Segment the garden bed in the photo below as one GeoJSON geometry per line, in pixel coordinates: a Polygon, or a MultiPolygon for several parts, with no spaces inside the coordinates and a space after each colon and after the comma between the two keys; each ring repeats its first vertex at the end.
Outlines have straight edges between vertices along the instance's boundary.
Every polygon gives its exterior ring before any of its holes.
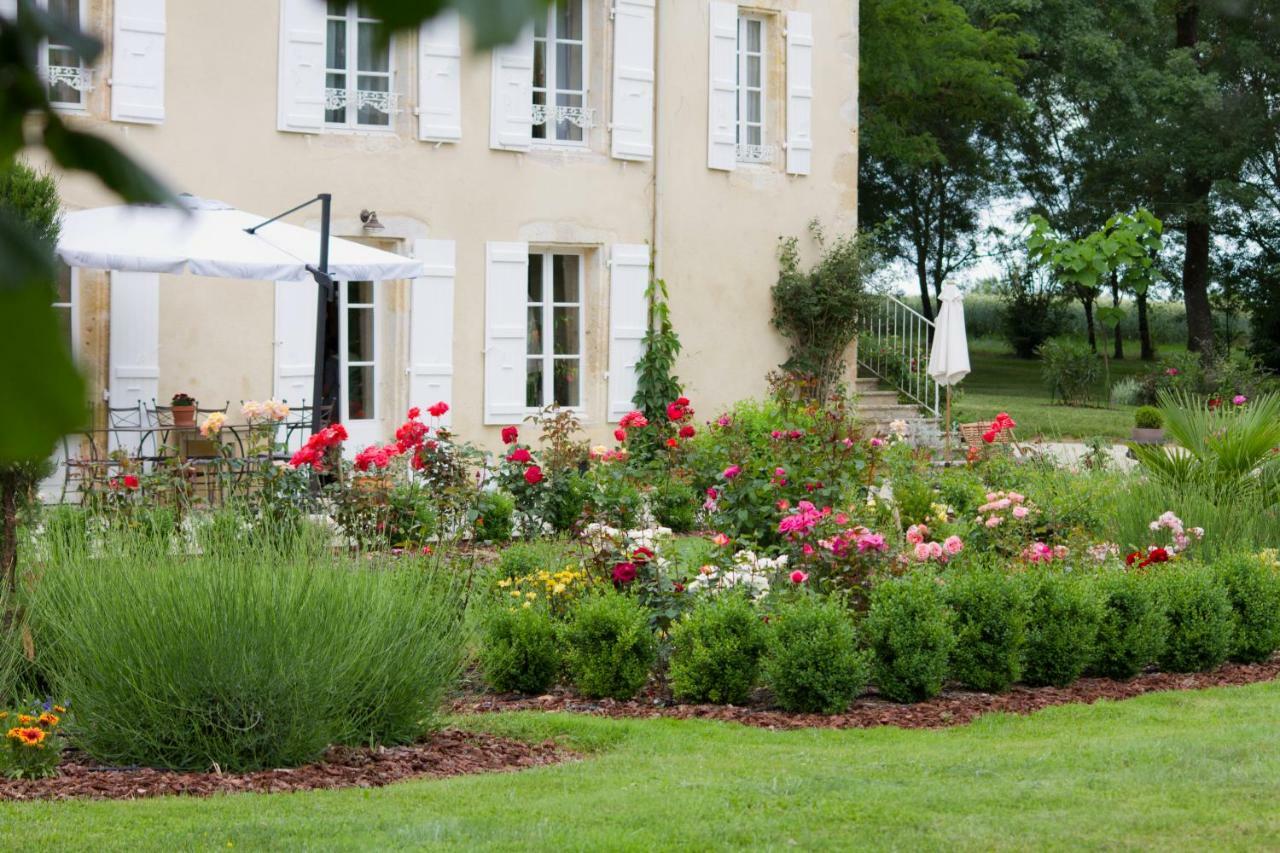
{"type": "Polygon", "coordinates": [[[203,796],[234,793],[280,793],[343,787],[371,788],[420,777],[436,778],[485,772],[510,771],[557,763],[575,756],[551,741],[529,743],[484,733],[445,729],[419,744],[386,748],[333,748],[320,762],[296,768],[266,770],[241,774],[169,771],[149,768],[112,768],[99,765],[80,755],[68,753],[56,777],[26,780],[0,779],[0,800],[133,799],[167,795],[203,796]]]}
{"type": "Polygon", "coordinates": [[[1101,700],[1123,700],[1153,692],[1245,685],[1274,680],[1280,673],[1280,656],[1266,662],[1255,664],[1227,664],[1209,672],[1184,674],[1149,672],[1124,682],[1103,678],[1082,678],[1067,688],[1016,686],[1002,695],[950,688],[934,699],[912,704],[901,704],[884,700],[871,693],[855,701],[846,713],[831,715],[789,713],[768,706],[766,693],[758,694],[760,700],[748,706],[681,704],[657,695],[640,700],[589,700],[563,689],[538,697],[503,695],[473,695],[454,702],[455,713],[485,713],[521,710],[564,711],[623,718],[711,719],[770,729],[827,728],[866,728],[885,725],[911,729],[940,728],[966,724],[987,713],[1028,714],[1054,705],[1089,704],[1101,700]]]}

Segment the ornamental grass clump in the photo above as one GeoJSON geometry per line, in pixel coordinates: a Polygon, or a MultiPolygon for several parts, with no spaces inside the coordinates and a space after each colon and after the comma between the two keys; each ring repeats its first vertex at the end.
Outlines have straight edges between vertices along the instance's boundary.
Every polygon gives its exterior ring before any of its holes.
{"type": "Polygon", "coordinates": [[[56,695],[72,697],[76,707],[76,745],[103,764],[239,771],[300,765],[318,759],[331,744],[386,744],[412,741],[436,725],[442,700],[459,675],[464,653],[462,584],[456,574],[412,560],[381,562],[324,555],[219,549],[220,557],[172,557],[167,548],[142,540],[109,542],[95,558],[52,563],[31,596],[31,617],[37,661],[56,695]]]}
{"type": "Polygon", "coordinates": [[[1169,619],[1169,631],[1166,646],[1158,661],[1161,669],[1170,672],[1193,672],[1211,670],[1225,662],[1233,649],[1235,615],[1227,588],[1217,576],[1202,564],[1171,565],[1158,575],[1161,596],[1169,619]]]}
{"type": "Polygon", "coordinates": [[[953,612],[956,640],[951,659],[951,676],[968,687],[986,692],[1004,692],[1022,676],[1022,662],[1027,636],[1028,603],[1024,589],[1016,578],[993,569],[975,569],[948,579],[946,599],[953,612]]]}
{"type": "Polygon", "coordinates": [[[949,658],[955,642],[950,613],[946,606],[940,586],[932,576],[924,573],[916,573],[900,579],[889,579],[876,585],[871,592],[869,608],[863,624],[864,633],[873,656],[872,678],[881,694],[897,702],[917,702],[936,696],[941,690],[948,671],[949,658]]]}
{"type": "Polygon", "coordinates": [[[1023,680],[1034,686],[1067,686],[1078,678],[1093,659],[1102,612],[1101,602],[1095,588],[1085,580],[1049,569],[1025,574],[1029,605],[1026,644],[1024,658],[1023,680]]]}
{"type": "Polygon", "coordinates": [[[756,685],[762,656],[767,646],[768,631],[756,609],[745,595],[732,591],[722,595],[703,598],[692,611],[674,625],[671,631],[670,684],[675,697],[683,701],[741,704],[745,702],[756,685]]]}
{"type": "Polygon", "coordinates": [[[1109,571],[1097,575],[1093,581],[1100,597],[1102,607],[1093,660],[1088,670],[1095,674],[1116,679],[1130,679],[1159,658],[1164,648],[1168,631],[1168,621],[1155,579],[1144,573],[1125,571],[1109,571]]]}
{"type": "Polygon", "coordinates": [[[856,631],[845,606],[838,599],[805,596],[779,607],[772,621],[767,655],[764,664],[765,678],[778,705],[786,711],[829,714],[842,713],[867,686],[871,669],[870,654],[859,648],[856,631]]]}
{"type": "Polygon", "coordinates": [[[627,699],[635,695],[646,682],[656,657],[656,642],[649,625],[648,612],[635,598],[621,593],[609,592],[604,594],[586,596],[576,604],[562,633],[566,667],[576,688],[587,697],[627,699]]]}
{"type": "Polygon", "coordinates": [[[555,624],[545,606],[535,606],[526,602],[522,605],[501,603],[492,607],[485,616],[479,660],[486,684],[495,691],[537,694],[545,692],[555,681],[561,665],[561,659],[555,624]]]}
{"type": "Polygon", "coordinates": [[[1234,612],[1234,636],[1230,659],[1243,662],[1259,662],[1267,660],[1280,645],[1280,566],[1262,555],[1235,554],[1223,559],[1215,566],[1216,574],[1226,589],[1234,612]]]}

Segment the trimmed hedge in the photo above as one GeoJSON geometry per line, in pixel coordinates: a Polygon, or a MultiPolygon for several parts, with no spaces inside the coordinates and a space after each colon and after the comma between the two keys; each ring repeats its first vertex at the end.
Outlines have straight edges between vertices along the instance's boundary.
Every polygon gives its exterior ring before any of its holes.
{"type": "Polygon", "coordinates": [[[1164,649],[1169,628],[1166,614],[1156,581],[1151,576],[1123,571],[1112,571],[1096,577],[1095,582],[1099,592],[1102,609],[1097,636],[1095,657],[1089,670],[1098,675],[1122,680],[1132,678],[1159,658],[1164,649]]]}
{"type": "Polygon", "coordinates": [[[629,699],[647,682],[656,657],[656,642],[648,623],[648,612],[635,598],[615,592],[587,597],[577,603],[562,634],[566,666],[574,684],[584,695],[593,698],[629,699]]]}
{"type": "Polygon", "coordinates": [[[1171,566],[1159,575],[1161,596],[1169,619],[1169,631],[1166,645],[1159,659],[1159,666],[1167,672],[1194,672],[1214,669],[1226,661],[1233,648],[1235,629],[1235,615],[1227,588],[1215,573],[1202,566],[1171,566]]]}
{"type": "Polygon", "coordinates": [[[831,714],[842,712],[867,687],[871,666],[870,654],[859,648],[856,632],[846,607],[839,600],[805,596],[798,600],[782,605],[771,622],[772,627],[765,664],[766,679],[779,706],[789,711],[831,714]]]}
{"type": "Polygon", "coordinates": [[[1086,579],[1065,575],[1052,570],[1027,574],[1029,613],[1024,665],[1024,681],[1033,686],[1066,686],[1079,678],[1094,657],[1102,610],[1096,587],[1086,579]]]}
{"type": "Polygon", "coordinates": [[[1220,561],[1216,567],[1218,577],[1225,587],[1233,609],[1234,639],[1230,656],[1232,660],[1243,662],[1259,662],[1267,660],[1280,645],[1280,573],[1274,565],[1255,555],[1232,555],[1220,561]]]}
{"type": "Polygon", "coordinates": [[[767,647],[768,630],[760,615],[743,594],[728,593],[700,601],[686,617],[675,624],[671,632],[670,684],[675,697],[683,701],[741,704],[746,701],[757,682],[761,659],[767,647]]]}
{"type": "Polygon", "coordinates": [[[917,702],[936,696],[941,690],[948,671],[949,659],[956,642],[950,612],[947,608],[939,585],[934,578],[923,574],[917,574],[899,579],[892,579],[879,584],[871,591],[869,609],[863,625],[867,643],[873,655],[873,680],[882,695],[899,702],[917,702]]]}
{"type": "Polygon", "coordinates": [[[1017,579],[997,570],[977,569],[948,580],[947,601],[955,615],[955,644],[951,657],[951,676],[968,687],[987,692],[1004,692],[1022,676],[1022,662],[1027,636],[1027,601],[1025,592],[1017,579]]]}

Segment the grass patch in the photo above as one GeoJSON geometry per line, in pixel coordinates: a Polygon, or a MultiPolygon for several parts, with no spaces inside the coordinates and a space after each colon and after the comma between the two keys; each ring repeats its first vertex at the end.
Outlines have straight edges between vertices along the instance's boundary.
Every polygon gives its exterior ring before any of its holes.
{"type": "Polygon", "coordinates": [[[384,789],[123,802],[0,804],[6,845],[18,849],[308,848],[607,849],[845,848],[950,849],[1275,847],[1280,841],[1278,684],[1153,695],[1125,702],[1053,708],[1029,717],[990,716],[966,727],[937,731],[870,730],[773,732],[705,721],[619,720],[527,713],[466,718],[466,725],[530,739],[552,737],[592,754],[587,760],[523,772],[405,783],[384,789]]]}
{"type": "MultiPolygon", "coordinates": [[[[1017,434],[1023,441],[1042,435],[1047,441],[1063,438],[1078,439],[1101,435],[1115,439],[1128,439],[1133,425],[1134,406],[1088,407],[1072,407],[1051,403],[1048,391],[1042,377],[1040,361],[1019,359],[1005,352],[973,349],[970,354],[972,371],[960,386],[965,393],[953,413],[962,422],[989,421],[1000,411],[1007,411],[1018,424],[1017,434]]],[[[1112,362],[1111,373],[1113,382],[1125,376],[1139,376],[1150,372],[1154,365],[1134,358],[1112,362]]],[[[1096,393],[1101,400],[1104,392],[1101,382],[1096,393]]]]}

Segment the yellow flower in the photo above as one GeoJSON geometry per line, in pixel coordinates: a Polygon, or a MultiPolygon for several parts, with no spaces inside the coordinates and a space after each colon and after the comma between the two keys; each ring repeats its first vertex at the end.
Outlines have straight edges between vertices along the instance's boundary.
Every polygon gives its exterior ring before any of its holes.
{"type": "Polygon", "coordinates": [[[566,586],[564,582],[560,582],[555,584],[552,591],[556,594],[563,594],[566,590],[566,586]]]}
{"type": "Polygon", "coordinates": [[[65,714],[67,709],[63,706],[59,705],[54,705],[53,708],[54,711],[59,714],[65,714]]]}
{"type": "Polygon", "coordinates": [[[511,594],[511,596],[515,598],[519,598],[521,597],[521,593],[517,590],[513,590],[510,594],[511,594]]]}
{"type": "Polygon", "coordinates": [[[527,600],[531,601],[537,599],[537,593],[532,591],[528,591],[525,596],[527,600]]]}
{"type": "Polygon", "coordinates": [[[531,606],[531,602],[529,601],[525,601],[522,605],[523,608],[530,608],[531,606]]]}
{"type": "Polygon", "coordinates": [[[40,715],[38,719],[38,723],[51,727],[55,727],[60,723],[60,718],[53,713],[45,712],[40,715]]]}
{"type": "Polygon", "coordinates": [[[497,584],[499,588],[505,588],[511,585],[511,579],[502,579],[497,584]]]}

